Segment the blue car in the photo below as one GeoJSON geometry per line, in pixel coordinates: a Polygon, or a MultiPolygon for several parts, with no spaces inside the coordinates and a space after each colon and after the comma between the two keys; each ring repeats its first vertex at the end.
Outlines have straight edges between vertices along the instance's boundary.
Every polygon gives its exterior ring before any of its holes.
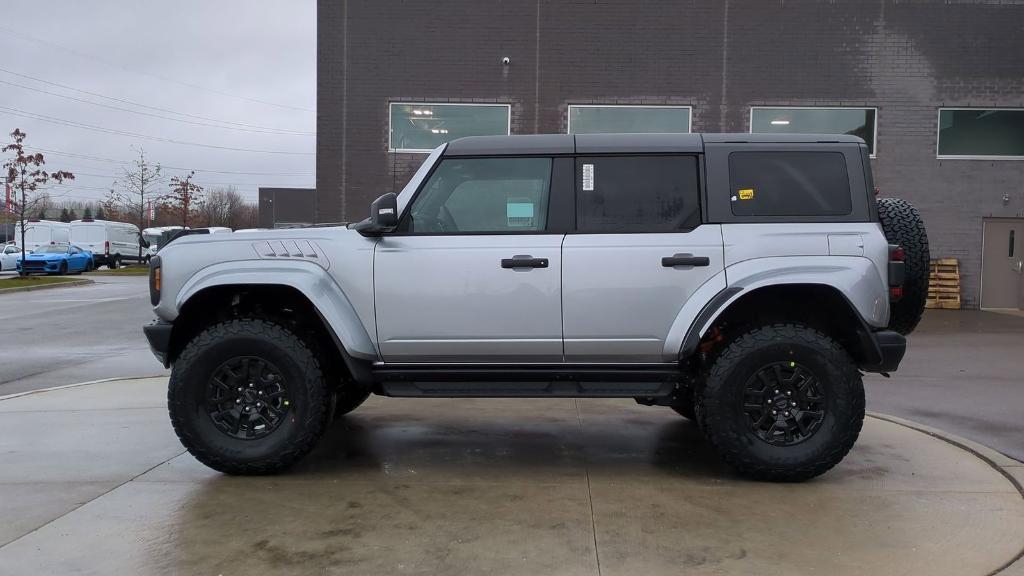
{"type": "Polygon", "coordinates": [[[94,269],[94,261],[92,253],[73,245],[63,244],[43,245],[26,255],[24,263],[20,257],[16,264],[16,269],[24,274],[40,273],[55,274],[79,274],[85,271],[90,271],[94,269]]]}

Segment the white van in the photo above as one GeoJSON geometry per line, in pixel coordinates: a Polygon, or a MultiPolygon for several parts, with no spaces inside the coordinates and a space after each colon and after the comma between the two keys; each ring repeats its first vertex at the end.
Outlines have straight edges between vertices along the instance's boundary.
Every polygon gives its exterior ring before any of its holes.
{"type": "Polygon", "coordinates": [[[138,227],[129,223],[89,219],[71,221],[70,228],[70,243],[92,252],[94,260],[96,266],[105,265],[111,269],[117,268],[124,261],[140,261],[139,253],[140,249],[140,235],[138,227]]]}
{"type": "MultiPolygon", "coordinates": [[[[56,221],[40,220],[26,220],[25,225],[25,245],[26,251],[31,251],[43,245],[68,243],[70,224],[56,221]]],[[[15,240],[18,244],[22,241],[20,222],[15,228],[15,240]]]]}

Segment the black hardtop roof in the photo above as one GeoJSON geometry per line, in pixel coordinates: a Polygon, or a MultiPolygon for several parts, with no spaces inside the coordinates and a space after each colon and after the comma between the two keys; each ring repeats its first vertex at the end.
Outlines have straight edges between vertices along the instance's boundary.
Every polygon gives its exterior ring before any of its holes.
{"type": "Polygon", "coordinates": [[[691,133],[624,133],[620,134],[554,134],[463,137],[449,142],[443,156],[474,156],[548,154],[659,153],[701,153],[706,143],[849,143],[864,144],[863,140],[857,136],[821,134],[770,134],[724,133],[707,134],[691,133]]]}

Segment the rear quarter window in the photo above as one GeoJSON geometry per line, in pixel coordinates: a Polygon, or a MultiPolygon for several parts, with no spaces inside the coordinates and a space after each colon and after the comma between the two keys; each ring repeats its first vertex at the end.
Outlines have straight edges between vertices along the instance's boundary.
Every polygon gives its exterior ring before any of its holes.
{"type": "Polygon", "coordinates": [[[734,216],[842,216],[851,214],[853,208],[845,156],[841,152],[779,151],[748,151],[729,153],[730,205],[734,216]]]}

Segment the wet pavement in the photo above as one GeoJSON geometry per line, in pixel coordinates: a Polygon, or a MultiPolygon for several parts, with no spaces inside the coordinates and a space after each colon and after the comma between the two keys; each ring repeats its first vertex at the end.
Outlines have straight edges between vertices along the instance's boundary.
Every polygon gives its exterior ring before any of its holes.
{"type": "MultiPolygon", "coordinates": [[[[991,574],[1024,549],[1024,500],[1014,483],[988,462],[942,439],[879,418],[869,418],[856,448],[836,469],[811,482],[789,485],[745,482],[719,463],[692,424],[664,408],[643,407],[624,400],[440,400],[371,398],[362,408],[335,423],[317,449],[289,474],[258,478],[228,477],[204,468],[185,453],[171,431],[165,411],[165,378],[109,382],[0,400],[0,571],[4,574],[530,574],[957,574],[991,574]]],[[[1004,457],[1017,477],[1024,468],[1004,457]]]]}
{"type": "Polygon", "coordinates": [[[87,275],[95,284],[11,293],[0,295],[0,395],[110,377],[149,376],[167,373],[162,365],[154,358],[142,333],[142,326],[153,318],[147,287],[147,278],[143,276],[119,276],[87,275]]]}
{"type": "Polygon", "coordinates": [[[900,416],[975,440],[1020,460],[1024,460],[1024,316],[981,311],[927,310],[919,328],[909,337],[907,354],[898,371],[887,379],[878,375],[866,375],[865,382],[868,409],[900,416]]]}

